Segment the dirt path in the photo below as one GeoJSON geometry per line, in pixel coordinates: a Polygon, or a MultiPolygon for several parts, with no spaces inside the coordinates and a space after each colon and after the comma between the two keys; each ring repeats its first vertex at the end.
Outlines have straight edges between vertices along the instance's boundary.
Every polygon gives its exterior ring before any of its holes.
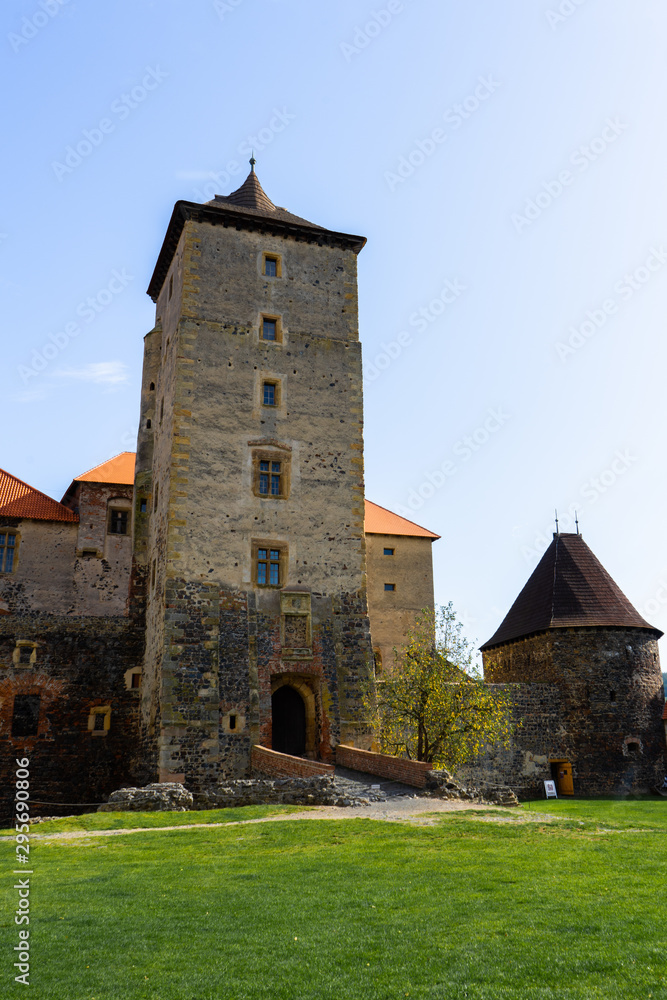
{"type": "MultiPolygon", "coordinates": [[[[191,823],[186,825],[65,832],[61,833],[31,833],[31,841],[42,840],[77,840],[86,838],[133,834],[147,832],[178,831],[296,820],[321,820],[361,818],[392,822],[406,822],[412,825],[430,825],[436,821],[433,814],[467,811],[480,811],[486,814],[485,819],[498,822],[552,822],[559,817],[523,810],[512,810],[490,805],[483,805],[457,800],[422,799],[409,797],[374,803],[367,806],[341,807],[331,806],[315,807],[302,812],[288,813],[254,819],[235,821],[227,823],[191,823]]],[[[14,840],[12,837],[1,837],[0,841],[14,840]]]]}

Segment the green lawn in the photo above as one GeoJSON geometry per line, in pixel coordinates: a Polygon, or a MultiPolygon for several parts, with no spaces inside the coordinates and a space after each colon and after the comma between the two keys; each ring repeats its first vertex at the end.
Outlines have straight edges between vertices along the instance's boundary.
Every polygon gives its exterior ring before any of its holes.
{"type": "MultiPolygon", "coordinates": [[[[359,819],[297,821],[85,838],[77,841],[34,841],[31,906],[32,980],[29,991],[12,981],[11,950],[15,943],[13,875],[6,875],[0,930],[3,938],[2,999],[26,995],[35,1000],[365,1000],[456,998],[460,1000],[667,1000],[665,805],[627,802],[622,816],[599,802],[535,803],[542,813],[571,809],[562,822],[518,823],[522,810],[505,810],[510,822],[494,823],[472,813],[440,815],[432,826],[418,827],[359,819]]],[[[9,844],[4,842],[5,873],[14,866],[9,844]]]]}

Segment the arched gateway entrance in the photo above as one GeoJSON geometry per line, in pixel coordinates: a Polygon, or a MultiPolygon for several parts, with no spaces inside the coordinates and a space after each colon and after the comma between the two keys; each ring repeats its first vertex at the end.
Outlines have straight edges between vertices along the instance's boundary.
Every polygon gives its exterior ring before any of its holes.
{"type": "Polygon", "coordinates": [[[306,749],[306,707],[300,694],[292,687],[288,685],[283,685],[276,690],[272,696],[272,749],[279,752],[296,756],[304,755],[306,749]]]}

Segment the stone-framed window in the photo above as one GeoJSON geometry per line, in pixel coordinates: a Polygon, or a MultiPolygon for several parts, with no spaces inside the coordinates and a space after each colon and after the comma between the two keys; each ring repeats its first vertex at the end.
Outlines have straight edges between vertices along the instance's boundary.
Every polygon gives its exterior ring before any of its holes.
{"type": "Polygon", "coordinates": [[[261,341],[276,343],[282,343],[283,337],[281,318],[276,315],[261,314],[260,319],[259,335],[261,341]]]}
{"type": "Polygon", "coordinates": [[[273,278],[282,278],[282,260],[281,255],[271,252],[264,252],[262,256],[261,272],[263,276],[273,278]]]}
{"type": "Polygon", "coordinates": [[[35,663],[37,659],[38,643],[31,640],[16,640],[16,644],[12,656],[13,663],[15,667],[31,668],[35,663]]]}
{"type": "Polygon", "coordinates": [[[280,381],[271,379],[262,381],[261,394],[262,405],[268,407],[279,407],[281,399],[281,390],[280,381]]]}
{"type": "Polygon", "coordinates": [[[287,577],[288,551],[287,545],[281,542],[254,540],[252,544],[252,570],[253,582],[254,586],[277,588],[282,587],[287,577]]]}
{"type": "Polygon", "coordinates": [[[19,537],[17,532],[12,530],[0,529],[0,573],[14,573],[17,567],[18,559],[19,537]]]}
{"type": "Polygon", "coordinates": [[[221,716],[221,726],[222,730],[225,734],[234,735],[245,732],[246,719],[244,714],[236,708],[233,708],[221,716]]]}
{"type": "Polygon", "coordinates": [[[394,583],[384,583],[384,591],[387,592],[395,592],[396,588],[396,584],[394,583]]]}
{"type": "Polygon", "coordinates": [[[88,719],[88,729],[92,736],[106,736],[110,729],[111,715],[111,706],[94,706],[90,708],[88,719]]]}
{"type": "Polygon", "coordinates": [[[109,510],[107,529],[108,534],[127,535],[129,532],[129,524],[130,512],[129,508],[121,508],[113,505],[109,510]]]}
{"type": "Polygon", "coordinates": [[[141,682],[142,670],[139,666],[134,668],[131,668],[124,673],[125,688],[129,691],[139,692],[141,688],[141,682]]]}
{"type": "Polygon", "coordinates": [[[257,449],[252,452],[253,469],[252,474],[252,488],[255,496],[272,499],[284,499],[289,496],[290,488],[290,453],[274,449],[257,449]]]}
{"type": "Polygon", "coordinates": [[[39,694],[16,694],[14,698],[11,733],[12,737],[25,737],[36,736],[38,733],[41,698],[39,694]]]}

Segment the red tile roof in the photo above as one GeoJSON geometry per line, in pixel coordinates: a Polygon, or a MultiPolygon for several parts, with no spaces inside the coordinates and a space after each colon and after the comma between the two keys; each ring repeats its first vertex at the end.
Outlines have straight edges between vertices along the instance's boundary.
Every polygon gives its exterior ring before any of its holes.
{"type": "Polygon", "coordinates": [[[557,534],[495,634],[480,648],[483,650],[551,628],[599,626],[644,628],[663,635],[640,616],[586,544],[580,534],[557,534]]]}
{"type": "Polygon", "coordinates": [[[20,480],[6,471],[0,469],[0,516],[6,517],[65,522],[78,522],[79,518],[68,508],[20,480]]]}
{"type": "Polygon", "coordinates": [[[124,452],[75,478],[74,482],[87,482],[129,485],[133,485],[134,481],[135,461],[136,456],[134,452],[124,452]]]}
{"type": "Polygon", "coordinates": [[[365,534],[399,535],[428,538],[436,541],[440,536],[366,499],[365,504],[365,534]]]}

